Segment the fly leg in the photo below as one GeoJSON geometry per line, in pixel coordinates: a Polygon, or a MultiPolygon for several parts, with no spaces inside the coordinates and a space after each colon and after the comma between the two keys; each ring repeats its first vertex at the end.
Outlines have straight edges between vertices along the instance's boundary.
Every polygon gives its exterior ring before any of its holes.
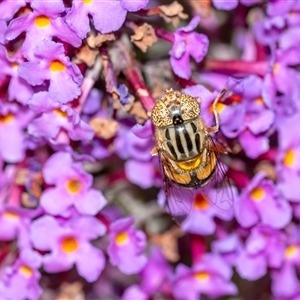
{"type": "Polygon", "coordinates": [[[212,108],[214,114],[215,120],[215,125],[211,127],[207,128],[208,133],[215,133],[219,131],[219,115],[217,109],[217,103],[220,101],[227,91],[227,88],[223,88],[219,93],[215,99],[213,103],[212,108]]]}

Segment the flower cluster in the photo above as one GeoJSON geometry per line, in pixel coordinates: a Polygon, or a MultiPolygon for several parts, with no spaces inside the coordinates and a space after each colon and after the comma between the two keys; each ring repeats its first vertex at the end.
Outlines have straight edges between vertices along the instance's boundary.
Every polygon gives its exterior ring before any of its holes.
{"type": "Polygon", "coordinates": [[[300,298],[300,153],[300,72],[300,6],[299,1],[224,0],[171,2],[142,0],[57,0],[51,1],[29,0],[1,0],[0,6],[0,299],[14,300],[57,299],[191,299],[227,297],[288,300],[300,298]],[[214,110],[219,114],[220,131],[212,136],[215,152],[231,152],[218,157],[217,170],[209,184],[201,189],[187,189],[177,186],[166,178],[163,159],[159,156],[150,111],[170,87],[200,100],[201,115],[207,127],[215,125],[214,110]],[[217,102],[213,102],[225,86],[227,90],[217,102]]]}

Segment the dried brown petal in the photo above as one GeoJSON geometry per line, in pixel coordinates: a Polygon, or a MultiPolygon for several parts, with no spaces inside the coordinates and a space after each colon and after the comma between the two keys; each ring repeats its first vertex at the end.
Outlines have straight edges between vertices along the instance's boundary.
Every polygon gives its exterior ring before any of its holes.
{"type": "Polygon", "coordinates": [[[184,13],[183,12],[183,6],[176,1],[175,1],[168,5],[165,5],[159,6],[161,12],[160,15],[167,23],[172,23],[173,26],[176,27],[178,26],[180,19],[187,19],[188,17],[188,15],[184,13]]]}
{"type": "Polygon", "coordinates": [[[65,300],[69,299],[80,300],[84,300],[85,298],[84,294],[83,287],[82,283],[78,282],[70,283],[65,283],[67,282],[63,283],[62,282],[59,293],[55,300],[65,300]]]}
{"type": "Polygon", "coordinates": [[[96,136],[105,139],[109,139],[115,136],[117,130],[119,125],[116,121],[111,119],[99,117],[94,117],[96,118],[91,119],[89,123],[92,128],[94,129],[95,133],[96,136]]]}
{"type": "Polygon", "coordinates": [[[96,48],[101,46],[104,42],[109,41],[113,41],[116,39],[114,34],[113,33],[107,34],[102,34],[98,33],[96,36],[92,35],[92,34],[88,36],[86,40],[87,40],[87,44],[92,48],[96,48]]]}
{"type": "Polygon", "coordinates": [[[25,169],[19,169],[17,173],[16,174],[15,179],[15,183],[18,185],[24,185],[27,179],[30,174],[29,170],[24,168],[25,169]]]}
{"type": "Polygon", "coordinates": [[[275,167],[273,164],[267,161],[261,161],[261,163],[260,161],[256,167],[255,166],[254,173],[256,173],[261,171],[265,172],[267,178],[272,179],[270,180],[276,181],[277,179],[277,175],[275,167]]]}
{"type": "Polygon", "coordinates": [[[172,262],[176,262],[179,260],[180,256],[178,252],[178,243],[177,241],[179,237],[183,236],[183,232],[181,230],[178,226],[175,226],[166,232],[162,234],[152,235],[150,236],[150,240],[154,243],[160,246],[161,249],[163,254],[168,261],[172,262]]]}
{"type": "Polygon", "coordinates": [[[200,16],[205,18],[209,16],[212,12],[212,5],[211,0],[207,0],[195,1],[191,0],[193,1],[189,1],[189,5],[190,4],[192,8],[195,13],[196,14],[200,16]]]}
{"type": "Polygon", "coordinates": [[[72,61],[75,63],[79,63],[83,62],[87,64],[88,67],[92,67],[95,64],[96,58],[98,54],[98,50],[94,49],[92,49],[87,45],[83,45],[80,49],[78,53],[76,54],[76,58],[72,61]]]}
{"type": "Polygon", "coordinates": [[[154,30],[152,26],[146,23],[143,24],[143,25],[135,27],[134,30],[135,34],[131,36],[131,41],[144,52],[146,52],[149,46],[150,47],[151,46],[158,40],[154,30]]]}
{"type": "Polygon", "coordinates": [[[143,106],[142,106],[141,102],[137,101],[138,102],[134,102],[132,109],[128,112],[133,116],[134,116],[138,124],[143,124],[147,121],[148,117],[147,113],[143,106]]]}

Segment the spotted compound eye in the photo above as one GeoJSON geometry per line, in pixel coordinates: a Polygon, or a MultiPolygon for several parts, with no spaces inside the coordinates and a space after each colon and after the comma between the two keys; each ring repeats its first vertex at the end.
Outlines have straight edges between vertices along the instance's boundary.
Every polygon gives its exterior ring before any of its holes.
{"type": "Polygon", "coordinates": [[[151,118],[154,125],[154,126],[159,127],[163,127],[167,126],[172,125],[173,121],[169,110],[165,104],[161,99],[160,101],[158,101],[152,110],[151,114],[151,118]]]}
{"type": "Polygon", "coordinates": [[[181,97],[180,101],[181,103],[181,116],[184,121],[194,119],[198,117],[200,113],[200,107],[198,102],[197,99],[185,94],[182,94],[181,97]]]}

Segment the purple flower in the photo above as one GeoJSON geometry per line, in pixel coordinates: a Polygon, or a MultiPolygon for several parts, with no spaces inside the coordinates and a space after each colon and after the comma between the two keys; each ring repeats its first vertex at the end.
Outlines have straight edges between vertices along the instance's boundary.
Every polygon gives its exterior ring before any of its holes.
{"type": "Polygon", "coordinates": [[[270,227],[260,225],[252,229],[250,234],[245,244],[245,247],[240,253],[236,260],[236,267],[237,271],[242,278],[250,280],[256,280],[261,277],[265,275],[268,267],[273,268],[280,268],[283,262],[283,257],[285,246],[286,237],[283,233],[270,227]]]}
{"type": "Polygon", "coordinates": [[[212,252],[220,255],[228,264],[233,265],[234,265],[239,254],[242,249],[242,242],[238,234],[237,233],[233,233],[229,235],[221,238],[212,242],[211,249],[212,247],[212,252]]]}
{"type": "Polygon", "coordinates": [[[300,116],[298,112],[296,114],[290,117],[286,117],[278,118],[279,151],[277,159],[277,170],[279,177],[279,181],[278,186],[280,190],[287,199],[291,201],[300,202],[300,191],[298,183],[299,182],[300,162],[300,134],[296,129],[298,125],[300,116]]]}
{"type": "Polygon", "coordinates": [[[0,4],[0,19],[2,19],[8,21],[13,17],[18,10],[23,7],[26,6],[26,0],[16,0],[12,1],[8,0],[2,0],[0,4]]]}
{"type": "Polygon", "coordinates": [[[36,137],[43,137],[51,141],[64,142],[60,136],[60,133],[67,132],[67,137],[63,136],[65,139],[65,143],[69,144],[69,139],[73,140],[90,141],[94,135],[94,131],[88,124],[81,120],[80,116],[70,107],[53,101],[49,96],[48,92],[40,92],[33,95],[33,96],[28,102],[28,104],[33,111],[39,114],[42,113],[42,115],[32,121],[28,127],[28,133],[36,137]]]}
{"type": "Polygon", "coordinates": [[[93,88],[88,95],[86,100],[82,109],[83,114],[92,115],[100,111],[101,111],[101,106],[103,98],[103,92],[94,88],[93,88]]]}
{"type": "Polygon", "coordinates": [[[117,90],[119,94],[120,98],[120,102],[124,105],[129,103],[131,98],[133,97],[129,92],[127,86],[123,84],[121,84],[118,88],[117,90]]]}
{"type": "Polygon", "coordinates": [[[235,212],[236,218],[240,225],[244,227],[250,227],[260,222],[260,223],[277,229],[285,227],[291,220],[292,216],[292,209],[290,205],[280,194],[276,186],[271,180],[265,179],[265,174],[262,172],[258,172],[254,177],[250,183],[242,192],[240,196],[236,199],[235,206],[235,212]]]}
{"type": "Polygon", "coordinates": [[[102,33],[107,33],[118,30],[123,24],[128,11],[133,12],[137,11],[143,8],[148,4],[148,0],[139,0],[135,1],[127,0],[98,1],[88,0],[83,1],[79,0],[74,0],[73,5],[70,11],[67,15],[66,21],[69,25],[81,38],[85,38],[87,34],[90,30],[90,24],[89,15],[92,17],[95,28],[102,33]]]}
{"type": "Polygon", "coordinates": [[[283,257],[284,261],[281,267],[276,269],[272,269],[271,273],[272,283],[272,290],[273,294],[279,298],[284,299],[288,298],[288,299],[292,298],[296,295],[299,295],[300,289],[300,282],[297,276],[297,271],[300,265],[300,246],[299,229],[299,225],[291,223],[287,230],[287,237],[284,251],[283,252],[283,257]]]}
{"type": "Polygon", "coordinates": [[[84,216],[77,216],[73,219],[67,220],[59,220],[49,216],[44,216],[32,222],[30,235],[32,243],[36,249],[44,251],[50,251],[50,253],[44,255],[42,259],[44,270],[51,273],[60,272],[70,270],[75,264],[80,275],[90,282],[94,281],[98,278],[105,266],[105,259],[101,250],[94,247],[89,241],[103,235],[106,231],[105,226],[95,218],[84,216]]]}
{"type": "Polygon", "coordinates": [[[49,40],[54,37],[56,37],[65,42],[69,43],[75,47],[79,47],[81,43],[81,39],[74,33],[60,16],[66,10],[62,0],[56,0],[55,5],[51,2],[39,1],[31,1],[31,7],[33,8],[33,12],[28,13],[23,16],[13,19],[10,23],[5,34],[5,38],[9,41],[13,40],[19,36],[22,32],[26,31],[26,37],[22,45],[22,53],[28,60],[34,60],[35,51],[34,50],[35,46],[42,40],[49,40]]]}
{"type": "Polygon", "coordinates": [[[11,101],[16,100],[22,104],[25,105],[31,97],[33,93],[33,89],[23,78],[19,77],[18,70],[18,65],[24,61],[16,57],[9,57],[6,48],[0,44],[0,61],[1,63],[0,78],[3,77],[9,76],[10,78],[8,89],[8,99],[11,101]]]}
{"type": "MultiPolygon", "coordinates": [[[[7,25],[5,21],[0,19],[0,44],[4,44],[5,40],[4,35],[6,31],[7,27],[7,25]]],[[[0,4],[1,6],[1,2],[0,4]]]]}
{"type": "Polygon", "coordinates": [[[141,282],[140,286],[143,291],[150,295],[154,295],[158,293],[163,289],[166,284],[171,271],[171,269],[161,252],[159,248],[153,247],[149,256],[149,260],[144,268],[141,272],[141,282]]]}
{"type": "Polygon", "coordinates": [[[300,64],[300,58],[298,46],[296,47],[292,47],[288,49],[282,50],[278,50],[271,54],[275,57],[272,59],[274,60],[272,76],[273,81],[276,87],[279,92],[289,96],[292,103],[298,101],[298,96],[300,91],[299,86],[299,76],[297,71],[292,67],[300,64]]]}
{"type": "MultiPolygon", "coordinates": [[[[182,224],[182,230],[185,232],[197,234],[202,235],[209,235],[214,233],[216,229],[215,217],[223,220],[230,221],[233,217],[233,209],[224,210],[218,207],[218,202],[215,203],[209,199],[215,199],[218,197],[222,198],[222,196],[225,198],[231,191],[217,191],[212,188],[205,194],[200,192],[195,194],[193,199],[190,200],[193,202],[193,207],[190,212],[188,216],[182,224]]],[[[232,193],[236,194],[236,190],[232,190],[232,193]]],[[[226,199],[217,199],[217,200],[222,201],[226,199]]],[[[233,201],[235,199],[230,199],[233,201]]]]}
{"type": "Polygon", "coordinates": [[[207,52],[208,48],[209,41],[206,35],[194,32],[195,28],[196,28],[200,21],[200,17],[196,16],[191,20],[189,24],[184,27],[177,29],[174,33],[174,37],[175,39],[174,44],[170,52],[170,62],[173,70],[176,75],[180,77],[185,79],[189,79],[191,75],[190,56],[194,58],[196,62],[202,61],[207,52]]]}
{"type": "Polygon", "coordinates": [[[25,249],[20,252],[19,258],[15,261],[13,265],[5,268],[3,276],[0,283],[0,298],[5,299],[13,299],[17,300],[30,299],[38,299],[42,293],[42,289],[39,284],[39,280],[41,276],[38,270],[41,265],[41,255],[35,252],[30,249],[25,249]]]}
{"type": "Polygon", "coordinates": [[[106,204],[106,200],[100,191],[91,188],[92,184],[92,176],[84,171],[82,164],[73,162],[71,155],[65,152],[57,152],[50,157],[46,162],[43,168],[43,176],[46,183],[53,186],[46,189],[43,193],[40,200],[41,205],[48,214],[59,215],[65,213],[73,204],[79,213],[84,214],[94,215],[100,211],[106,204]]]}
{"type": "Polygon", "coordinates": [[[146,246],[146,237],[143,231],[136,230],[133,225],[134,221],[133,217],[126,218],[120,219],[114,222],[110,226],[110,243],[107,249],[108,254],[112,265],[116,265],[124,274],[135,274],[140,272],[145,266],[147,262],[147,257],[143,252],[146,246]]]}
{"type": "Polygon", "coordinates": [[[222,131],[226,136],[231,138],[238,137],[241,145],[248,157],[255,158],[264,153],[269,149],[269,141],[266,134],[273,124],[275,116],[274,112],[267,106],[262,97],[263,87],[263,81],[258,76],[250,75],[244,79],[241,83],[243,90],[240,95],[234,96],[232,100],[239,102],[231,108],[221,103],[218,109],[222,120],[223,116],[222,110],[226,107],[226,112],[224,109],[224,120],[222,122],[222,131]]]}
{"type": "Polygon", "coordinates": [[[148,300],[149,298],[149,296],[137,285],[133,285],[127,288],[122,296],[122,300],[133,300],[131,299],[140,300],[148,300]]]}
{"type": "MultiPolygon", "coordinates": [[[[213,3],[216,8],[222,10],[231,10],[236,8],[239,2],[238,0],[212,0],[213,3]]],[[[240,3],[245,4],[243,5],[249,6],[260,2],[262,0],[240,0],[240,3]]]]}
{"type": "Polygon", "coordinates": [[[15,104],[2,104],[0,99],[0,156],[3,160],[7,162],[14,163],[19,162],[23,160],[25,156],[25,141],[24,130],[30,121],[32,117],[32,112],[26,109],[15,104]]]}
{"type": "Polygon", "coordinates": [[[148,121],[144,126],[136,125],[131,128],[127,126],[120,126],[114,144],[117,153],[121,158],[125,159],[132,158],[136,160],[143,161],[150,161],[152,157],[151,151],[155,144],[155,142],[152,137],[153,130],[151,121],[148,121]]]}
{"type": "Polygon", "coordinates": [[[159,172],[159,164],[156,157],[152,158],[151,152],[156,142],[152,139],[153,129],[152,124],[149,120],[144,126],[138,125],[133,126],[129,131],[127,126],[121,127],[118,132],[117,137],[114,142],[116,153],[123,159],[127,158],[125,165],[125,172],[128,180],[138,185],[143,188],[148,188],[152,186],[160,186],[161,178],[159,172]]]}
{"type": "Polygon", "coordinates": [[[216,8],[222,10],[231,10],[237,7],[238,3],[238,0],[212,0],[213,3],[216,8]]]}
{"type": "Polygon", "coordinates": [[[29,62],[21,63],[18,70],[20,76],[26,80],[29,84],[34,86],[43,84],[47,80],[49,80],[49,96],[53,99],[60,103],[65,103],[69,102],[81,94],[80,85],[82,81],[82,75],[78,67],[74,64],[70,62],[69,57],[65,56],[64,48],[62,44],[47,40],[42,40],[34,49],[35,59],[29,62]]]}
{"type": "Polygon", "coordinates": [[[274,299],[280,299],[296,300],[299,298],[300,290],[300,282],[297,276],[297,270],[292,264],[286,263],[278,270],[274,270],[271,272],[272,284],[272,293],[276,298],[274,299]]]}
{"type": "Polygon", "coordinates": [[[213,298],[228,295],[235,295],[237,292],[237,288],[230,280],[232,273],[231,268],[217,255],[209,254],[205,254],[202,258],[201,262],[191,268],[191,269],[181,264],[177,266],[175,275],[173,281],[173,294],[176,299],[198,299],[200,295],[204,294],[213,298]]]}
{"type": "Polygon", "coordinates": [[[30,222],[30,215],[24,210],[18,208],[10,207],[3,207],[0,210],[0,241],[11,241],[17,238],[19,248],[21,249],[28,246],[28,230],[30,222]]]}

